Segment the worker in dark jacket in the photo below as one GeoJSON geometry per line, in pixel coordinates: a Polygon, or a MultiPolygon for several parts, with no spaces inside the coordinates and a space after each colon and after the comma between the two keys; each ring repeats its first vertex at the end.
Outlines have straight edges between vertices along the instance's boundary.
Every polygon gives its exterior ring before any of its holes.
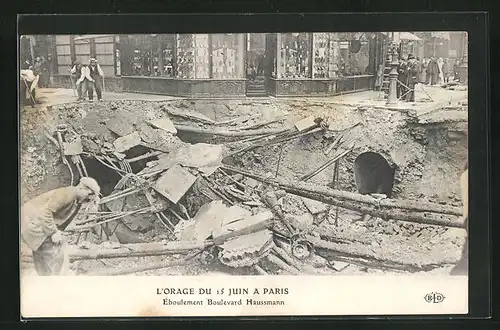
{"type": "Polygon", "coordinates": [[[98,197],[100,193],[100,187],[94,179],[87,177],[82,178],[77,186],[71,186],[55,189],[38,196],[24,204],[21,208],[21,239],[29,248],[32,252],[34,265],[38,274],[43,276],[52,275],[60,275],[66,271],[68,258],[62,236],[61,231],[65,229],[78,213],[83,203],[91,201],[93,196],[98,197]]]}
{"type": "Polygon", "coordinates": [[[408,88],[407,93],[404,99],[410,102],[415,102],[415,87],[418,82],[419,68],[419,64],[414,55],[413,54],[409,54],[408,56],[407,67],[406,66],[407,72],[407,85],[409,89],[408,88]]]}
{"type": "Polygon", "coordinates": [[[408,74],[407,69],[407,64],[405,60],[401,57],[399,61],[398,68],[397,67],[398,76],[397,97],[399,100],[407,91],[407,90],[406,86],[408,74]]]}

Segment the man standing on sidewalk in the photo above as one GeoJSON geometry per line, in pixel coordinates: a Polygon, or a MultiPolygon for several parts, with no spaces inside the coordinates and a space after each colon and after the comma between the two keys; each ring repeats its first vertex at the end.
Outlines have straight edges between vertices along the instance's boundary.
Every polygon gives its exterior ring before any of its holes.
{"type": "Polygon", "coordinates": [[[71,186],[55,189],[45,193],[25,203],[21,208],[21,238],[32,251],[34,265],[38,275],[44,276],[55,275],[64,275],[69,268],[69,262],[65,243],[62,236],[61,231],[67,227],[80,210],[82,204],[90,201],[94,196],[97,199],[100,194],[100,188],[98,184],[94,179],[87,177],[83,177],[77,186],[71,186]]]}
{"type": "Polygon", "coordinates": [[[93,93],[94,87],[96,92],[98,101],[102,101],[102,86],[104,75],[102,70],[95,58],[91,58],[89,62],[88,71],[89,76],[87,78],[89,81],[88,92],[89,100],[93,100],[93,93]]]}
{"type": "Polygon", "coordinates": [[[75,83],[78,96],[78,100],[83,100],[85,99],[85,95],[87,91],[87,81],[85,78],[85,71],[84,66],[79,61],[75,61],[73,66],[70,70],[70,74],[73,75],[76,79],[76,83],[75,83]]]}

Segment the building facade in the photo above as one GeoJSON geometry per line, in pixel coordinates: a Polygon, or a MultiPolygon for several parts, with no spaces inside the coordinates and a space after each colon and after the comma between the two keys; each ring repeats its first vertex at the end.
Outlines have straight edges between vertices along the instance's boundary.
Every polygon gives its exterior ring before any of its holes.
{"type": "Polygon", "coordinates": [[[382,33],[279,33],[253,34],[174,34],[128,35],[63,35],[51,36],[54,43],[55,61],[53,74],[56,85],[71,87],[71,82],[68,69],[75,60],[87,62],[89,57],[97,58],[105,74],[105,87],[107,91],[127,91],[189,97],[198,97],[286,96],[326,96],[372,89],[378,65],[384,63],[385,53],[390,38],[382,33]]]}

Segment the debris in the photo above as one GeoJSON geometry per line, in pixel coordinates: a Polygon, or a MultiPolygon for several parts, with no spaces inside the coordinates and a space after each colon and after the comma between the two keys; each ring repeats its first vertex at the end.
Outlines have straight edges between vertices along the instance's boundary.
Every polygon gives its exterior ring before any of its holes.
{"type": "Polygon", "coordinates": [[[134,132],[125,136],[116,139],[113,144],[116,151],[121,153],[141,144],[141,138],[138,132],[134,130],[134,132]]]}
{"type": "Polygon", "coordinates": [[[132,124],[126,119],[128,117],[122,116],[116,116],[115,118],[111,119],[106,122],[106,127],[112,132],[121,137],[128,135],[134,132],[134,128],[132,124]]]}
{"type": "Polygon", "coordinates": [[[291,220],[289,221],[292,225],[295,228],[299,230],[304,230],[309,229],[313,226],[314,219],[312,215],[308,213],[305,213],[299,216],[294,216],[286,217],[291,220]]]}
{"type": "Polygon", "coordinates": [[[221,228],[224,222],[224,218],[236,219],[242,217],[251,216],[250,212],[238,206],[230,207],[226,207],[219,199],[203,205],[198,211],[192,221],[187,223],[185,227],[179,230],[179,239],[186,241],[202,241],[212,236],[214,230],[221,228]]]}
{"type": "Polygon", "coordinates": [[[329,267],[339,272],[351,265],[350,264],[345,262],[339,261],[329,261],[328,264],[329,267]]]}
{"type": "Polygon", "coordinates": [[[311,214],[315,215],[319,213],[325,212],[328,210],[327,205],[321,202],[307,198],[303,198],[302,201],[303,199],[304,204],[306,207],[311,213],[311,214]]]}
{"type": "Polygon", "coordinates": [[[193,185],[197,178],[188,171],[179,165],[174,165],[161,176],[156,183],[155,190],[172,202],[172,203],[177,204],[177,203],[191,187],[193,185]]]}
{"type": "Polygon", "coordinates": [[[214,230],[213,234],[214,244],[219,245],[231,238],[255,232],[271,226],[273,218],[273,213],[269,211],[265,211],[256,215],[248,217],[241,217],[240,219],[236,219],[231,222],[227,222],[220,228],[214,230]]]}
{"type": "Polygon", "coordinates": [[[244,183],[247,186],[253,189],[254,188],[256,188],[259,184],[260,183],[256,180],[252,178],[247,178],[244,183]]]}
{"type": "Polygon", "coordinates": [[[78,155],[83,152],[83,148],[81,139],[79,138],[78,138],[71,142],[63,142],[64,155],[68,156],[78,155]]]}
{"type": "Polygon", "coordinates": [[[324,163],[323,165],[316,169],[312,172],[308,174],[307,174],[300,178],[300,181],[306,181],[315,176],[338,160],[346,155],[350,152],[352,151],[352,149],[348,149],[335,156],[331,159],[324,163]]]}
{"type": "Polygon", "coordinates": [[[252,130],[236,131],[220,130],[202,129],[189,126],[181,125],[175,125],[176,129],[181,132],[193,133],[198,134],[215,136],[236,137],[253,136],[257,135],[272,134],[278,134],[289,130],[287,128],[277,129],[270,129],[252,130]]]}
{"type": "Polygon", "coordinates": [[[299,132],[302,132],[308,129],[310,129],[317,126],[317,123],[314,116],[310,116],[306,118],[299,121],[295,123],[295,126],[299,132]]]}
{"type": "Polygon", "coordinates": [[[325,267],[328,263],[328,261],[324,258],[318,255],[313,255],[311,259],[311,264],[312,262],[313,267],[317,268],[321,268],[325,267]]]}
{"type": "Polygon", "coordinates": [[[292,275],[299,275],[301,274],[299,270],[285,262],[274,254],[271,254],[267,255],[267,258],[270,262],[275,264],[280,268],[292,275]]]}
{"type": "Polygon", "coordinates": [[[168,108],[162,107],[163,108],[161,109],[166,111],[173,116],[183,117],[188,119],[210,124],[216,124],[213,120],[198,112],[184,109],[181,111],[172,108],[168,108]]]}
{"type": "Polygon", "coordinates": [[[227,241],[222,245],[220,246],[222,250],[219,256],[220,262],[231,267],[248,267],[257,264],[261,258],[268,254],[274,246],[272,233],[268,230],[263,230],[246,235],[242,235],[227,241]]]}
{"type": "Polygon", "coordinates": [[[162,118],[147,122],[151,125],[156,128],[161,129],[165,131],[174,135],[178,134],[177,133],[177,130],[174,125],[172,121],[168,118],[164,117],[165,118],[162,118]]]}

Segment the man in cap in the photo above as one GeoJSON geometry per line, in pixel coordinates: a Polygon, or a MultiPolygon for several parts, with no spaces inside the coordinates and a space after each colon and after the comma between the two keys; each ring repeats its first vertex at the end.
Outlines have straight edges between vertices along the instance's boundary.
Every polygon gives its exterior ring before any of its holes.
{"type": "Polygon", "coordinates": [[[96,59],[91,57],[89,61],[88,72],[89,76],[87,78],[90,82],[88,86],[88,94],[89,100],[93,100],[93,91],[95,87],[95,89],[97,96],[99,102],[102,98],[102,80],[104,76],[103,72],[96,59]]]}
{"type": "Polygon", "coordinates": [[[43,276],[52,275],[59,275],[65,271],[68,258],[61,232],[70,224],[79,211],[83,203],[90,202],[93,198],[96,202],[100,194],[100,188],[97,182],[93,178],[87,177],[83,177],[77,186],[69,186],[56,189],[47,192],[32,199],[24,204],[21,208],[21,238],[26,244],[32,252],[34,265],[38,274],[43,276]]]}
{"type": "Polygon", "coordinates": [[[419,68],[418,62],[413,54],[409,54],[408,57],[407,66],[406,68],[408,72],[407,77],[407,85],[409,89],[405,97],[406,100],[411,102],[415,102],[415,87],[418,82],[419,68]]]}

